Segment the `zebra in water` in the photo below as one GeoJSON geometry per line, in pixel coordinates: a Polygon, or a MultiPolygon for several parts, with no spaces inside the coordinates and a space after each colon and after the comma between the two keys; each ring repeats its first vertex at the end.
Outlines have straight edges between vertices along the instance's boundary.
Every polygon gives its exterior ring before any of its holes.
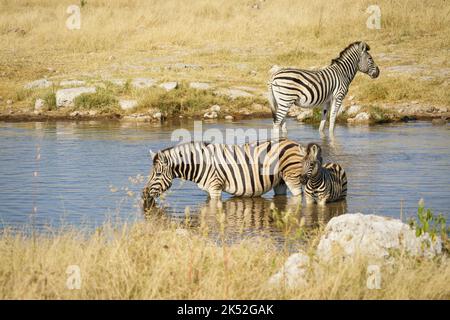
{"type": "Polygon", "coordinates": [[[325,205],[326,202],[332,202],[344,199],[347,194],[347,180],[345,171],[338,163],[328,163],[322,166],[322,158],[320,146],[314,143],[310,143],[307,147],[306,155],[304,163],[304,173],[302,182],[305,186],[304,191],[307,204],[310,204],[316,202],[320,205],[325,205]]]}
{"type": "Polygon", "coordinates": [[[319,129],[322,133],[324,129],[327,118],[327,114],[331,105],[330,122],[329,132],[333,133],[337,114],[348,91],[349,86],[358,71],[368,74],[372,78],[377,78],[380,72],[372,57],[369,53],[370,47],[364,42],[354,42],[347,47],[340,53],[338,58],[332,60],[331,64],[325,68],[320,70],[305,70],[290,68],[281,68],[272,73],[271,77],[268,83],[268,94],[273,118],[274,130],[278,133],[281,126],[284,134],[286,130],[285,119],[288,111],[293,104],[302,107],[311,107],[322,105],[322,117],[319,129]]]}
{"type": "Polygon", "coordinates": [[[248,143],[240,145],[215,144],[203,142],[192,142],[186,143],[159,151],[153,157],[153,166],[147,183],[143,190],[144,208],[153,207],[154,199],[170,188],[174,178],[180,178],[197,183],[198,187],[208,193],[211,198],[220,199],[222,191],[237,196],[249,197],[262,195],[273,188],[276,194],[286,194],[287,187],[294,196],[301,196],[301,186],[303,162],[306,152],[305,148],[298,143],[287,139],[248,143]]]}

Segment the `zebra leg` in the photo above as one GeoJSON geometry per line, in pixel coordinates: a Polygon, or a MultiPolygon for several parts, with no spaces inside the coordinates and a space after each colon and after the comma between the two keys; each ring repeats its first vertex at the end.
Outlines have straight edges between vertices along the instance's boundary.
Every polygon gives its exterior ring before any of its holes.
{"type": "Polygon", "coordinates": [[[222,191],[221,189],[212,189],[208,190],[208,192],[210,199],[215,200],[219,200],[221,199],[221,195],[222,191]]]}
{"type": "Polygon", "coordinates": [[[338,113],[342,103],[344,96],[342,95],[340,95],[334,99],[332,104],[330,118],[330,123],[329,130],[330,134],[333,134],[334,132],[335,123],[336,117],[338,113]]]}
{"type": "Polygon", "coordinates": [[[307,194],[305,196],[305,201],[307,206],[313,205],[314,203],[315,202],[313,197],[312,197],[307,194]]]}
{"type": "Polygon", "coordinates": [[[330,105],[330,101],[328,101],[323,104],[322,113],[322,118],[320,124],[319,131],[322,132],[324,131],[325,126],[328,114],[328,112],[330,105]]]}
{"type": "Polygon", "coordinates": [[[282,127],[281,125],[282,131],[282,135],[283,137],[287,137],[287,130],[286,119],[284,119],[282,123],[282,127]]]}
{"type": "Polygon", "coordinates": [[[302,193],[301,184],[292,182],[290,181],[286,181],[285,183],[291,192],[293,196],[294,197],[298,199],[301,203],[302,197],[302,193]]]}

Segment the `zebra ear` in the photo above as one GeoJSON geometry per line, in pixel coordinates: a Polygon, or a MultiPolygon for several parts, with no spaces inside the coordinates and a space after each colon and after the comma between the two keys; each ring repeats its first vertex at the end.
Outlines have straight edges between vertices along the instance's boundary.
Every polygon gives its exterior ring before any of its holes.
{"type": "Polygon", "coordinates": [[[370,50],[370,48],[367,43],[366,43],[363,41],[362,40],[359,44],[359,49],[361,52],[365,52],[370,50]]]}
{"type": "Polygon", "coordinates": [[[149,151],[149,152],[151,159],[154,160],[157,153],[153,152],[151,148],[149,151]]]}
{"type": "Polygon", "coordinates": [[[309,158],[312,159],[317,160],[321,160],[321,148],[318,144],[314,143],[312,143],[308,145],[307,152],[309,158]]]}

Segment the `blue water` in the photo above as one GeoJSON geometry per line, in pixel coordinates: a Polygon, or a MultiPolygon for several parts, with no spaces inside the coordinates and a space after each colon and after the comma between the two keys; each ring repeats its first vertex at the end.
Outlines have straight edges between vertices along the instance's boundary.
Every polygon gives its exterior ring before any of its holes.
{"type": "MultiPolygon", "coordinates": [[[[151,165],[148,149],[157,150],[176,144],[170,139],[174,129],[186,128],[188,133],[193,131],[193,122],[159,124],[118,122],[89,122],[10,123],[0,122],[0,227],[21,228],[28,225],[38,230],[63,225],[92,228],[110,220],[129,220],[142,219],[139,203],[140,193],[151,165]]],[[[328,211],[374,213],[399,218],[401,212],[404,219],[415,214],[418,200],[423,198],[427,207],[448,216],[450,211],[450,126],[434,126],[427,122],[404,123],[374,126],[337,126],[334,140],[321,136],[315,126],[288,121],[289,138],[304,143],[317,142],[322,145],[325,160],[339,162],[347,172],[349,184],[348,198],[345,204],[330,205],[328,211]]],[[[177,181],[159,205],[166,207],[166,213],[175,216],[183,216],[188,205],[193,215],[210,206],[205,193],[189,182],[177,181]]],[[[251,215],[258,215],[269,209],[273,194],[269,193],[262,199],[231,199],[225,195],[223,207],[229,218],[241,216],[245,223],[244,213],[250,208],[251,215]]],[[[267,129],[271,127],[270,120],[245,120],[233,122],[215,122],[203,123],[203,130],[214,128],[223,133],[227,129],[242,128],[250,134],[249,140],[255,139],[256,129],[267,129]]],[[[250,217],[249,229],[264,223],[264,218],[250,217]]]]}

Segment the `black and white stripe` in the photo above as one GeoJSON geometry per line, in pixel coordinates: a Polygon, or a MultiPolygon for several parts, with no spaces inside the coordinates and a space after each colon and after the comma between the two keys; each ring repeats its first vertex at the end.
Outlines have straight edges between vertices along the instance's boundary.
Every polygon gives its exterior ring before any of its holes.
{"type": "Polygon", "coordinates": [[[285,194],[288,187],[294,196],[301,196],[301,177],[306,150],[302,145],[287,139],[249,143],[241,145],[213,144],[202,142],[195,142],[187,143],[159,151],[153,158],[153,166],[147,183],[143,191],[143,198],[150,204],[165,191],[170,188],[173,179],[178,178],[193,181],[212,198],[220,198],[222,191],[237,196],[249,197],[262,195],[273,188],[276,194],[285,194]]]}
{"type": "Polygon", "coordinates": [[[306,184],[304,189],[306,202],[309,203],[316,202],[321,205],[323,205],[328,202],[332,202],[341,200],[345,198],[347,194],[347,178],[344,170],[338,163],[328,163],[322,166],[321,148],[316,144],[309,144],[307,147],[307,154],[304,163],[304,178],[303,183],[306,184]]]}
{"type": "Polygon", "coordinates": [[[285,68],[279,69],[272,74],[268,84],[268,89],[269,100],[272,111],[274,126],[277,131],[281,126],[285,131],[285,121],[286,115],[291,106],[294,104],[301,107],[311,107],[323,105],[322,118],[320,125],[320,131],[323,131],[326,122],[328,110],[331,108],[330,123],[330,133],[334,131],[335,120],[344,98],[348,91],[349,86],[358,71],[368,74],[372,78],[377,78],[379,75],[379,69],[368,52],[370,48],[365,42],[356,42],[351,44],[341,52],[338,58],[332,60],[332,64],[322,70],[305,70],[290,68],[285,68]]]}

